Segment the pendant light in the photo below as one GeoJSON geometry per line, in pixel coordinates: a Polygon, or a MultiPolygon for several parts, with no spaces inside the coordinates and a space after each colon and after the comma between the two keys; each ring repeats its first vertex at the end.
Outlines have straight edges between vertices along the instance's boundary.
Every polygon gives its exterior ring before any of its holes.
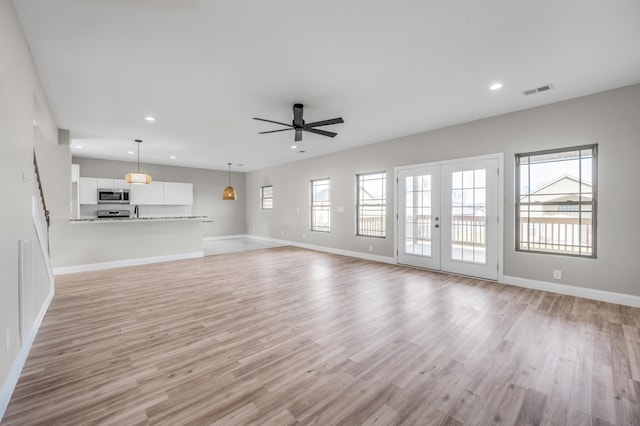
{"type": "Polygon", "coordinates": [[[148,174],[140,173],[140,145],[142,142],[142,140],[134,140],[138,145],[137,172],[126,173],[125,179],[128,183],[133,184],[148,184],[152,182],[152,177],[148,174]]]}
{"type": "Polygon", "coordinates": [[[228,174],[229,178],[229,185],[224,189],[223,194],[223,200],[236,200],[236,190],[231,186],[230,179],[230,168],[232,163],[228,163],[229,170],[228,174]]]}

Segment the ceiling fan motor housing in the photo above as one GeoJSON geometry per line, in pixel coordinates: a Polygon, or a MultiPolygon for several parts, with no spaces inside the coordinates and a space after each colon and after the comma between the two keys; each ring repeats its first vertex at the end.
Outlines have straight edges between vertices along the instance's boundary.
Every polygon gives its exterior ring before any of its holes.
{"type": "Polygon", "coordinates": [[[304,131],[330,137],[335,137],[338,133],[317,129],[315,127],[344,123],[344,120],[340,117],[332,119],[319,121],[307,124],[303,118],[303,104],[297,103],[293,105],[293,113],[294,117],[291,125],[276,121],[253,117],[257,120],[286,126],[288,128],[261,132],[258,134],[274,133],[283,131],[294,130],[295,132],[294,140],[298,142],[302,140],[302,132],[304,131]]]}

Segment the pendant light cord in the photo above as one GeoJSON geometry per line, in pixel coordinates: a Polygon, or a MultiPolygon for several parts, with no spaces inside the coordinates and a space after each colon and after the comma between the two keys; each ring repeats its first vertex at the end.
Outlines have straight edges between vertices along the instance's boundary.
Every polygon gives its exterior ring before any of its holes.
{"type": "Polygon", "coordinates": [[[140,169],[139,165],[140,163],[139,159],[140,157],[139,153],[140,155],[139,149],[140,151],[140,144],[143,142],[140,140],[135,140],[135,143],[136,141],[138,145],[137,166],[137,172],[140,173],[140,169]]]}
{"type": "Polygon", "coordinates": [[[229,188],[231,186],[230,183],[230,167],[232,163],[228,163],[228,184],[229,188]]]}

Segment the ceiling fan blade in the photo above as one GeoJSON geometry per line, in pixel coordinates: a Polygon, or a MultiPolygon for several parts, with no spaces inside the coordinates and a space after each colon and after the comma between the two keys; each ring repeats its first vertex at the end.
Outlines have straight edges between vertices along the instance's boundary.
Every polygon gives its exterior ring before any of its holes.
{"type": "Polygon", "coordinates": [[[259,118],[254,117],[253,119],[256,120],[272,123],[281,125],[289,127],[294,127],[290,124],[288,124],[280,122],[270,120],[259,118]]]}
{"type": "Polygon", "coordinates": [[[301,104],[295,104],[293,107],[293,116],[294,114],[293,125],[295,127],[301,127],[304,125],[303,116],[303,105],[301,104]]]}
{"type": "Polygon", "coordinates": [[[305,126],[305,127],[302,128],[302,130],[321,135],[330,137],[334,137],[338,134],[337,133],[331,132],[326,131],[312,128],[309,128],[305,126]]]}
{"type": "Polygon", "coordinates": [[[262,134],[273,133],[278,132],[294,130],[293,129],[292,127],[289,128],[276,130],[268,131],[259,132],[258,134],[262,134]]]}
{"type": "Polygon", "coordinates": [[[305,127],[314,127],[330,125],[335,124],[339,124],[344,123],[344,120],[340,117],[338,118],[337,118],[326,120],[310,123],[305,123],[305,127]]]}
{"type": "Polygon", "coordinates": [[[301,128],[297,128],[296,130],[295,128],[295,141],[298,142],[302,141],[302,130],[301,128]]]}

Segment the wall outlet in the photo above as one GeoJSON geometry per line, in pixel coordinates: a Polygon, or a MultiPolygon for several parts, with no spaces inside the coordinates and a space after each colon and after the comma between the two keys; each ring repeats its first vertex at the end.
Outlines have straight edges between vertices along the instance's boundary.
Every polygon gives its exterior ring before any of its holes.
{"type": "Polygon", "coordinates": [[[339,206],[337,209],[337,210],[339,213],[343,213],[345,212],[345,208],[343,206],[339,206]]]}
{"type": "Polygon", "coordinates": [[[297,214],[298,213],[300,212],[300,208],[298,206],[296,209],[297,214]]]}
{"type": "Polygon", "coordinates": [[[4,348],[5,352],[9,351],[10,347],[10,330],[8,327],[5,332],[5,343],[4,348]]]}
{"type": "Polygon", "coordinates": [[[562,278],[562,271],[560,270],[554,270],[553,273],[553,278],[557,280],[561,280],[562,278]]]}
{"type": "Polygon", "coordinates": [[[373,246],[371,245],[369,245],[369,252],[373,252],[373,246]]]}
{"type": "Polygon", "coordinates": [[[284,234],[284,230],[281,230],[280,235],[283,236],[284,234]]]}

